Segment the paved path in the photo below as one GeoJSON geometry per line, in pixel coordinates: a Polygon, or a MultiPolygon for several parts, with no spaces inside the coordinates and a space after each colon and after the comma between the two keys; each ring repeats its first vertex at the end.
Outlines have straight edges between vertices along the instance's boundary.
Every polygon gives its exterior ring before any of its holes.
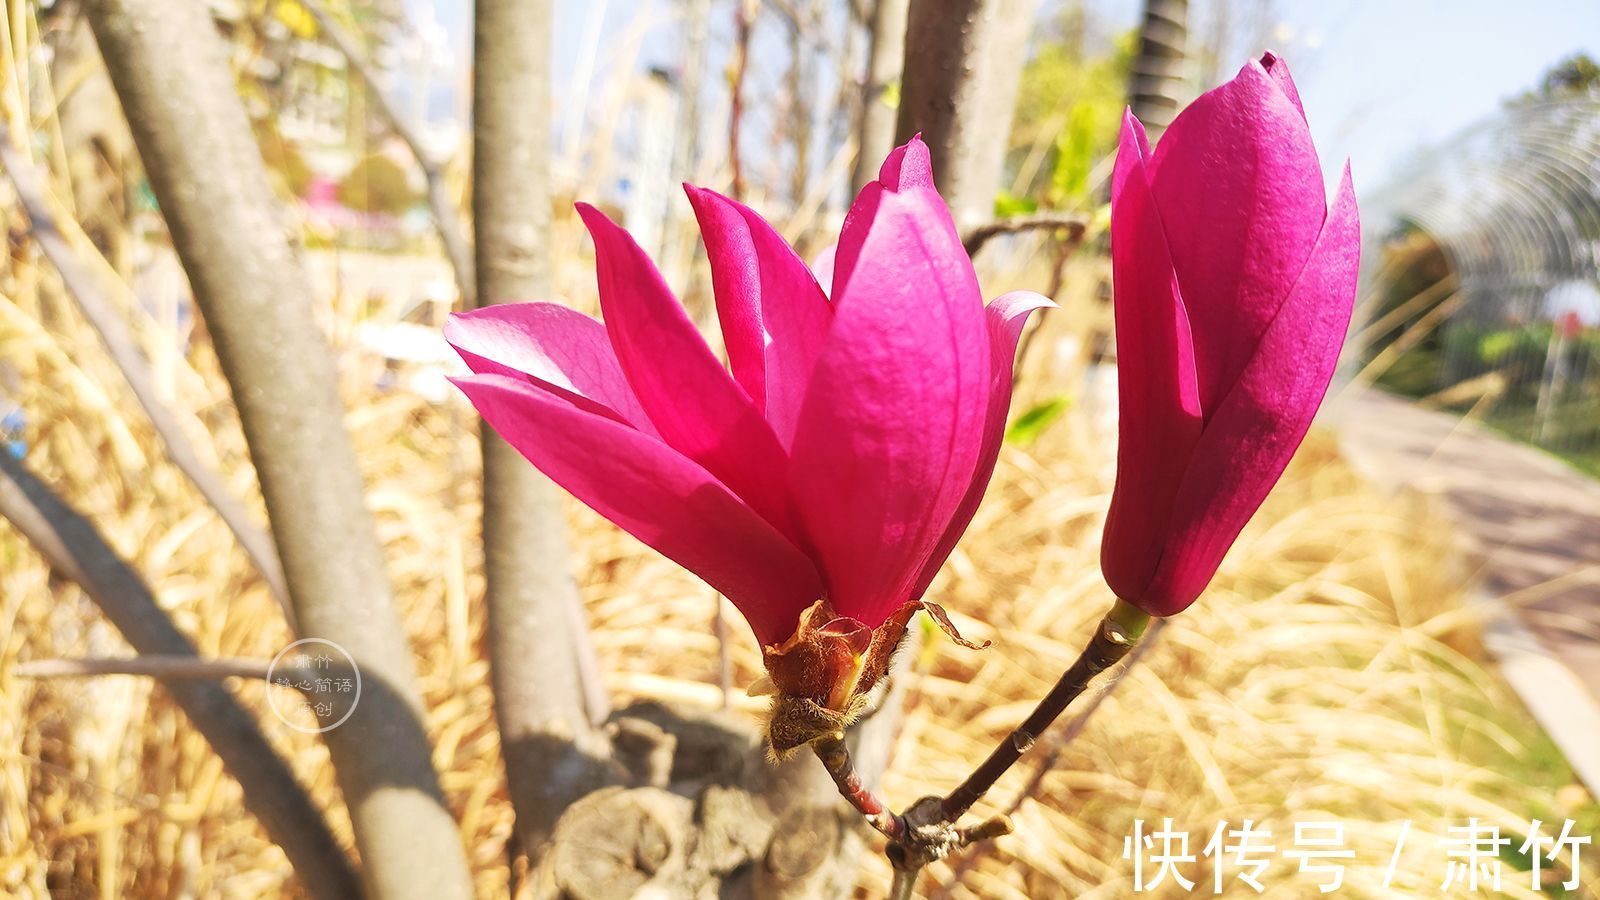
{"type": "Polygon", "coordinates": [[[1566,754],[1591,791],[1600,792],[1600,483],[1535,449],[1511,441],[1477,425],[1370,390],[1339,397],[1326,412],[1347,458],[1368,480],[1397,489],[1407,487],[1437,496],[1458,527],[1461,547],[1476,566],[1481,600],[1517,610],[1517,615],[1496,617],[1486,629],[1485,641],[1507,677],[1566,754]]]}

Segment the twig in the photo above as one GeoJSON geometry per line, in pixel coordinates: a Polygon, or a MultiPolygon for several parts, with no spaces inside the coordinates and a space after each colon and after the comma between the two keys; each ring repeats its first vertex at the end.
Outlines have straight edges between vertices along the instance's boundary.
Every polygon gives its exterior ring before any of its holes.
{"type": "Polygon", "coordinates": [[[425,178],[428,201],[441,243],[452,269],[466,308],[476,307],[476,286],[472,254],[462,228],[460,212],[451,197],[443,176],[444,165],[428,150],[415,126],[400,111],[386,92],[360,49],[319,0],[301,0],[301,4],[315,19],[321,32],[331,41],[365,85],[375,101],[376,108],[390,129],[410,150],[425,178]]]}
{"type": "MultiPolygon", "coordinates": [[[[246,806],[258,817],[270,836],[283,850],[308,893],[330,900],[360,895],[359,881],[322,815],[291,770],[262,735],[255,720],[219,682],[182,680],[169,683],[166,690],[240,784],[246,806]]],[[[65,503],[9,454],[0,453],[0,515],[12,523],[58,574],[76,583],[139,653],[195,660],[195,646],[177,629],[138,574],[112,550],[92,524],[65,503]]]]}
{"type": "Polygon", "coordinates": [[[27,678],[51,678],[111,675],[131,675],[146,676],[165,681],[180,680],[218,680],[232,677],[266,680],[271,670],[270,661],[249,659],[206,659],[184,655],[146,655],[130,658],[97,658],[32,660],[19,663],[11,670],[15,676],[27,678]]]}
{"type": "Polygon", "coordinates": [[[1001,742],[967,779],[943,800],[942,809],[946,820],[953,822],[970,809],[993,785],[1033,744],[1039,735],[1083,692],[1094,677],[1114,665],[1127,655],[1143,634],[1149,621],[1149,616],[1119,599],[1097,628],[1088,646],[1035,709],[1007,739],[1001,742]]]}
{"type": "Polygon", "coordinates": [[[353,670],[347,663],[335,660],[324,666],[273,665],[271,660],[243,658],[206,658],[177,654],[146,654],[128,658],[68,658],[33,660],[18,663],[11,672],[18,677],[46,679],[122,675],[150,677],[162,681],[214,681],[231,678],[240,678],[267,681],[279,678],[325,678],[331,675],[346,675],[353,670]]]}
{"type": "Polygon", "coordinates": [[[743,88],[748,69],[750,45],[755,11],[753,0],[738,0],[735,22],[736,30],[733,69],[730,82],[729,159],[732,176],[730,193],[734,200],[744,200],[745,183],[740,148],[740,132],[744,111],[743,88]]]}
{"type": "Polygon", "coordinates": [[[1055,229],[1067,229],[1071,240],[1081,239],[1087,228],[1088,218],[1080,214],[1066,213],[1039,213],[1005,218],[968,229],[963,236],[963,245],[969,256],[974,256],[991,239],[1001,234],[1016,233],[1033,230],[1055,229]]]}
{"type": "MultiPolygon", "coordinates": [[[[1068,746],[1083,733],[1092,717],[1123,682],[1129,672],[1155,645],[1170,620],[1158,619],[1151,623],[1144,635],[1135,645],[1121,665],[1112,670],[1104,680],[1102,689],[1092,695],[1081,712],[1069,721],[1059,737],[1053,741],[1049,751],[1036,765],[1027,783],[1020,789],[1004,811],[1004,815],[1013,816],[1019,811],[1024,802],[1035,795],[1068,746]]],[[[944,884],[945,889],[960,882],[965,873],[974,867],[992,845],[985,843],[961,858],[944,884]]]]}
{"type": "Polygon", "coordinates": [[[842,797],[861,813],[872,826],[892,842],[901,840],[907,831],[904,817],[896,814],[864,784],[852,766],[850,755],[842,733],[835,734],[812,743],[812,749],[836,784],[842,797]]]}
{"type": "Polygon", "coordinates": [[[1008,815],[996,815],[974,826],[958,827],[956,823],[1030,747],[1071,702],[1081,695],[1096,675],[1118,664],[1138,643],[1149,623],[1150,616],[1119,599],[1100,623],[1087,647],[1030,715],[959,786],[944,797],[924,797],[897,815],[860,784],[838,734],[813,743],[813,749],[846,799],[890,840],[885,851],[896,872],[892,897],[909,897],[922,868],[967,846],[1010,833],[1012,826],[1008,815]]]}
{"type": "MultiPolygon", "coordinates": [[[[1085,233],[1083,227],[1069,231],[1065,239],[1056,242],[1056,252],[1053,260],[1051,279],[1045,295],[1053,299],[1059,296],[1064,284],[1066,264],[1076,250],[1081,246],[1085,233]]],[[[1045,323],[1049,310],[1042,310],[1028,325],[1015,354],[1012,379],[1014,393],[1021,379],[1029,353],[1045,323]]]]}
{"type": "Polygon", "coordinates": [[[234,535],[282,609],[292,629],[296,625],[278,555],[272,539],[228,489],[220,476],[203,462],[173,412],[161,398],[148,364],[124,322],[104,295],[53,218],[46,190],[13,144],[5,124],[0,121],[0,164],[10,176],[15,192],[30,222],[30,234],[58,273],[66,289],[97,333],[152,425],[172,462],[190,481],[234,535]]]}

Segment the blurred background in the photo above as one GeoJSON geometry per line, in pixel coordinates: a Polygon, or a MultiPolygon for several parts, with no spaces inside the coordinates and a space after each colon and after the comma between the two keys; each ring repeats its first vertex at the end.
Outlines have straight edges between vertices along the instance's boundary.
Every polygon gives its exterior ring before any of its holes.
{"type": "MultiPolygon", "coordinates": [[[[1348,156],[1364,216],[1364,270],[1352,338],[1322,421],[1195,609],[1170,622],[1089,720],[1057,726],[979,809],[1012,812],[1017,833],[933,868],[924,888],[948,897],[1121,897],[1133,891],[1123,843],[1136,823],[1172,818],[1198,851],[1219,821],[1255,820],[1288,845],[1296,822],[1340,822],[1349,849],[1344,896],[1437,896],[1448,872],[1448,830],[1477,818],[1508,835],[1500,896],[1598,896],[1595,861],[1551,861],[1538,889],[1524,841],[1534,820],[1592,835],[1600,824],[1600,63],[1600,6],[1588,0],[1509,4],[1487,0],[1000,0],[981,60],[982,134],[951,199],[988,296],[1027,287],[1061,304],[1024,337],[1006,445],[986,501],[932,592],[983,653],[926,631],[904,674],[904,714],[880,788],[899,804],[957,783],[1066,668],[1109,600],[1096,560],[1115,464],[1115,364],[1105,239],[1107,177],[1125,104],[1153,127],[1269,47],[1292,67],[1330,184],[1348,156]]],[[[447,235],[472,206],[473,8],[464,0],[211,0],[209,9],[336,363],[358,461],[417,672],[433,758],[480,897],[532,889],[516,844],[493,710],[485,632],[476,415],[445,381],[459,366],[439,330],[463,296],[447,235]]],[[[0,28],[0,213],[8,238],[0,284],[0,445],[91,521],[205,658],[267,660],[295,639],[270,577],[171,450],[175,432],[222,492],[262,519],[255,473],[229,388],[80,3],[7,0],[0,28]]],[[[808,260],[832,244],[849,202],[893,143],[903,72],[931,64],[905,43],[906,0],[557,0],[550,49],[550,297],[596,314],[593,250],[570,204],[594,202],[630,229],[714,343],[718,341],[708,270],[682,180],[736,195],[768,217],[808,260]]],[[[0,896],[263,897],[300,892],[285,854],[240,802],[241,786],[157,682],[136,676],[66,677],[41,662],[128,656],[124,638],[73,578],[0,522],[0,896]]],[[[742,690],[762,673],[758,646],[711,590],[574,502],[565,502],[571,557],[605,690],[617,705],[645,699],[749,720],[765,703],[742,690]]],[[[353,841],[323,742],[273,721],[261,680],[241,678],[235,692],[328,815],[340,847],[353,841]]],[[[1272,896],[1316,896],[1315,883],[1280,856],[1262,878],[1272,896]]],[[[864,854],[856,891],[881,895],[889,864],[864,854]]]]}

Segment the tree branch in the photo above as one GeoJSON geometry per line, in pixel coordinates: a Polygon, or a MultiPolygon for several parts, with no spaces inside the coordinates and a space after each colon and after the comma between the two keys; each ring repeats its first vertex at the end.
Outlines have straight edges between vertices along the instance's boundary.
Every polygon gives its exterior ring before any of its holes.
{"type": "Polygon", "coordinates": [[[343,724],[325,733],[341,791],[349,805],[368,895],[378,898],[464,900],[473,893],[463,846],[434,771],[409,647],[397,616],[339,397],[333,356],[313,314],[309,280],[290,247],[223,45],[203,0],[85,0],[84,7],[233,395],[261,486],[302,634],[336,642],[358,665],[364,682],[361,702],[343,724]]]}
{"type": "Polygon", "coordinates": [[[439,237],[465,306],[469,308],[476,305],[476,287],[472,254],[463,231],[459,209],[451,197],[443,176],[444,165],[431,154],[413,123],[396,107],[367,61],[365,54],[332,16],[320,0],[300,0],[302,6],[310,12],[322,33],[332,42],[364,84],[378,111],[391,130],[409,149],[423,173],[426,183],[428,201],[439,237]]]}
{"type": "Polygon", "coordinates": [[[989,240],[999,235],[1036,230],[1067,230],[1069,240],[1080,240],[1089,222],[1086,216],[1073,213],[1039,213],[1005,218],[968,229],[963,234],[963,244],[969,256],[975,256],[989,240]]]}
{"type": "Polygon", "coordinates": [[[84,266],[55,221],[45,188],[12,142],[5,124],[0,120],[0,164],[7,172],[30,223],[30,234],[59,274],[63,284],[99,336],[151,423],[173,464],[186,476],[233,534],[283,609],[292,629],[295,624],[281,565],[271,538],[226,487],[220,476],[202,461],[174,413],[161,398],[147,363],[127,327],[84,266]]]}
{"type": "Polygon", "coordinates": [[[1088,646],[1029,716],[961,784],[944,797],[932,796],[919,799],[898,816],[860,784],[839,738],[825,738],[813,743],[812,747],[844,797],[890,840],[885,850],[896,872],[892,896],[910,897],[918,874],[924,867],[967,846],[1012,832],[1009,815],[997,815],[972,826],[961,827],[956,823],[1033,744],[1039,735],[1086,689],[1095,676],[1119,663],[1142,638],[1151,617],[1119,599],[1097,628],[1088,646]]]}
{"type": "MultiPolygon", "coordinates": [[[[262,735],[255,720],[222,685],[214,682],[174,681],[165,688],[241,786],[246,805],[262,823],[272,840],[281,846],[309,895],[332,900],[358,895],[358,879],[322,815],[289,768],[262,735]]],[[[76,583],[138,652],[197,663],[194,645],[173,624],[140,577],[119,557],[89,521],[69,507],[10,454],[0,452],[0,515],[10,521],[58,574],[76,583]]],[[[30,664],[18,665],[19,675],[30,664]]]]}

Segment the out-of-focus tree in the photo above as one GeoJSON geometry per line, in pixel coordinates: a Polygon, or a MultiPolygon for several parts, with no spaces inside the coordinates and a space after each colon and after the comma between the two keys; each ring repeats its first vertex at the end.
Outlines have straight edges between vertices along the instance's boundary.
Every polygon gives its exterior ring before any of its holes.
{"type": "Polygon", "coordinates": [[[905,45],[909,0],[874,0],[868,25],[869,41],[867,72],[862,94],[859,127],[857,132],[858,150],[852,176],[852,194],[877,177],[878,167],[894,146],[905,45]]]}
{"type": "Polygon", "coordinates": [[[1198,0],[1191,5],[1188,55],[1191,60],[1195,84],[1204,90],[1232,77],[1244,60],[1257,57],[1272,45],[1274,28],[1278,21],[1275,0],[1198,0]]]}
{"type": "Polygon", "coordinates": [[[1024,70],[1010,142],[1010,165],[1013,173],[1012,192],[1025,209],[1037,205],[1059,208],[1079,207],[1089,200],[1095,168],[1115,147],[1134,41],[1133,32],[1094,40],[1086,39],[1095,25],[1082,6],[1067,9],[1049,30],[1040,36],[1037,49],[1024,70]]]}
{"type": "Polygon", "coordinates": [[[1544,73],[1536,90],[1524,95],[1527,100],[1546,100],[1600,92],[1600,63],[1587,53],[1580,51],[1560,61],[1544,73]]]}
{"type": "Polygon", "coordinates": [[[313,178],[313,173],[296,145],[285,139],[270,127],[270,120],[263,119],[252,122],[253,128],[262,156],[271,176],[281,188],[285,195],[291,197],[304,196],[313,178]]]}
{"type": "Polygon", "coordinates": [[[422,194],[413,183],[407,170],[388,156],[381,154],[370,154],[360,159],[340,183],[337,189],[337,199],[346,206],[356,210],[394,215],[402,215],[422,201],[422,194]]]}
{"type": "Polygon", "coordinates": [[[1134,114],[1143,122],[1152,141],[1156,140],[1176,115],[1182,104],[1186,93],[1188,26],[1188,0],[1145,0],[1137,51],[1132,63],[1128,88],[1128,102],[1134,114]]]}

